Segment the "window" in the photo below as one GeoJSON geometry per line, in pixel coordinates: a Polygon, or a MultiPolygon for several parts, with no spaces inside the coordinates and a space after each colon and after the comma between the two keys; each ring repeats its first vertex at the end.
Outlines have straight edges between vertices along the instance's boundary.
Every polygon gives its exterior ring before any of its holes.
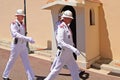
{"type": "Polygon", "coordinates": [[[90,25],[95,25],[95,14],[94,9],[90,9],[89,14],[90,21],[90,25]]]}

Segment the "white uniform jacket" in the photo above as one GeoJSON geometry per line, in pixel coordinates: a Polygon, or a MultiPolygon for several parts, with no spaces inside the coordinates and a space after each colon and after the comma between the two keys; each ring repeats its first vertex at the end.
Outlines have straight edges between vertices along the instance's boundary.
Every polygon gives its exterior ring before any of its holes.
{"type": "Polygon", "coordinates": [[[56,37],[59,48],[60,47],[63,49],[68,49],[73,51],[74,53],[76,49],[76,48],[73,47],[74,43],[73,42],[72,33],[68,26],[63,22],[58,26],[57,34],[58,33],[56,37]]]}
{"type": "Polygon", "coordinates": [[[24,24],[20,24],[18,20],[15,20],[15,21],[11,23],[11,27],[10,28],[13,39],[14,40],[16,38],[18,38],[18,43],[22,43],[27,42],[27,41],[25,37],[25,28],[24,24]]]}

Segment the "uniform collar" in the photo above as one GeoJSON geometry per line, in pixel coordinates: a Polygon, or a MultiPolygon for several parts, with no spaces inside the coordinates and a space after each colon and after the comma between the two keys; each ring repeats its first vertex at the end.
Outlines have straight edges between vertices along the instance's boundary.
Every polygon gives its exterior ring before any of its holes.
{"type": "Polygon", "coordinates": [[[62,22],[62,26],[63,25],[67,27],[68,25],[65,24],[65,22],[62,22]]]}
{"type": "Polygon", "coordinates": [[[15,21],[18,22],[21,26],[23,23],[22,21],[22,24],[16,19],[15,21]]]}
{"type": "Polygon", "coordinates": [[[68,28],[70,27],[70,24],[67,24],[64,22],[61,23],[64,25],[68,28]]]}

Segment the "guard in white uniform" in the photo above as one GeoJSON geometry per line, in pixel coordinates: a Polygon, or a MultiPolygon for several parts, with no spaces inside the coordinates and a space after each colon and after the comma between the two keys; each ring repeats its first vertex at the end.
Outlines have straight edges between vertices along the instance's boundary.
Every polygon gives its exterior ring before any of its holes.
{"type": "Polygon", "coordinates": [[[30,37],[26,37],[25,34],[25,27],[22,20],[23,20],[25,15],[24,16],[24,11],[22,9],[18,9],[15,15],[17,18],[13,23],[12,21],[10,28],[13,39],[13,42],[11,44],[11,53],[5,69],[3,73],[3,80],[10,80],[9,77],[10,71],[13,66],[13,65],[19,55],[21,57],[24,67],[26,71],[27,77],[28,75],[28,80],[34,80],[35,76],[34,78],[34,74],[30,66],[28,55],[28,47],[27,49],[26,44],[27,42],[34,43],[34,40],[30,37]]]}
{"type": "MultiPolygon", "coordinates": [[[[62,12],[58,14],[58,20],[55,25],[54,29],[55,39],[56,37],[58,28],[61,23],[62,23],[63,19],[61,16],[62,16],[63,12],[62,12]]],[[[77,64],[76,67],[78,70],[79,76],[85,73],[85,71],[80,70],[80,69],[77,64]]],[[[57,57],[54,58],[56,59],[54,59],[50,69],[50,71],[53,69],[56,63],[57,57]]],[[[66,65],[63,67],[68,67],[66,65]]],[[[59,52],[60,51],[56,52],[59,53],[59,52]]],[[[56,56],[57,56],[57,55],[56,54],[56,56]]]]}
{"type": "MultiPolygon", "coordinates": [[[[58,21],[56,23],[54,28],[54,35],[55,35],[55,39],[56,39],[57,31],[58,30],[58,26],[62,23],[62,18],[61,17],[62,16],[63,12],[58,14],[58,21]]],[[[53,69],[56,63],[56,59],[57,59],[57,57],[55,57],[55,59],[53,61],[52,65],[51,65],[50,71],[53,69]]],[[[56,41],[57,42],[57,41],[56,41]]],[[[56,44],[57,44],[57,43],[56,44]]],[[[56,55],[57,56],[57,55],[56,55]]]]}
{"type": "Polygon", "coordinates": [[[64,65],[67,65],[68,69],[70,70],[71,74],[73,80],[80,80],[78,72],[78,69],[76,67],[77,63],[76,63],[74,58],[73,56],[73,52],[77,54],[75,55],[80,55],[80,52],[75,48],[72,46],[74,45],[73,42],[71,30],[69,29],[69,25],[71,22],[73,18],[72,16],[72,12],[68,10],[66,10],[63,14],[62,16],[63,20],[63,22],[58,26],[57,37],[56,35],[58,47],[57,56],[56,63],[54,67],[49,74],[44,80],[54,80],[56,76],[57,76],[64,65]]]}

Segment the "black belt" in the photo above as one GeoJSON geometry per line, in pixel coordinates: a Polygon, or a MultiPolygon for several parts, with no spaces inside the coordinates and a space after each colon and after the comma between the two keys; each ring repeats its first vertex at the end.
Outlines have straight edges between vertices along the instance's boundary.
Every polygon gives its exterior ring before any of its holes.
{"type": "Polygon", "coordinates": [[[14,44],[17,44],[18,42],[18,38],[15,38],[14,40],[14,44]]]}

